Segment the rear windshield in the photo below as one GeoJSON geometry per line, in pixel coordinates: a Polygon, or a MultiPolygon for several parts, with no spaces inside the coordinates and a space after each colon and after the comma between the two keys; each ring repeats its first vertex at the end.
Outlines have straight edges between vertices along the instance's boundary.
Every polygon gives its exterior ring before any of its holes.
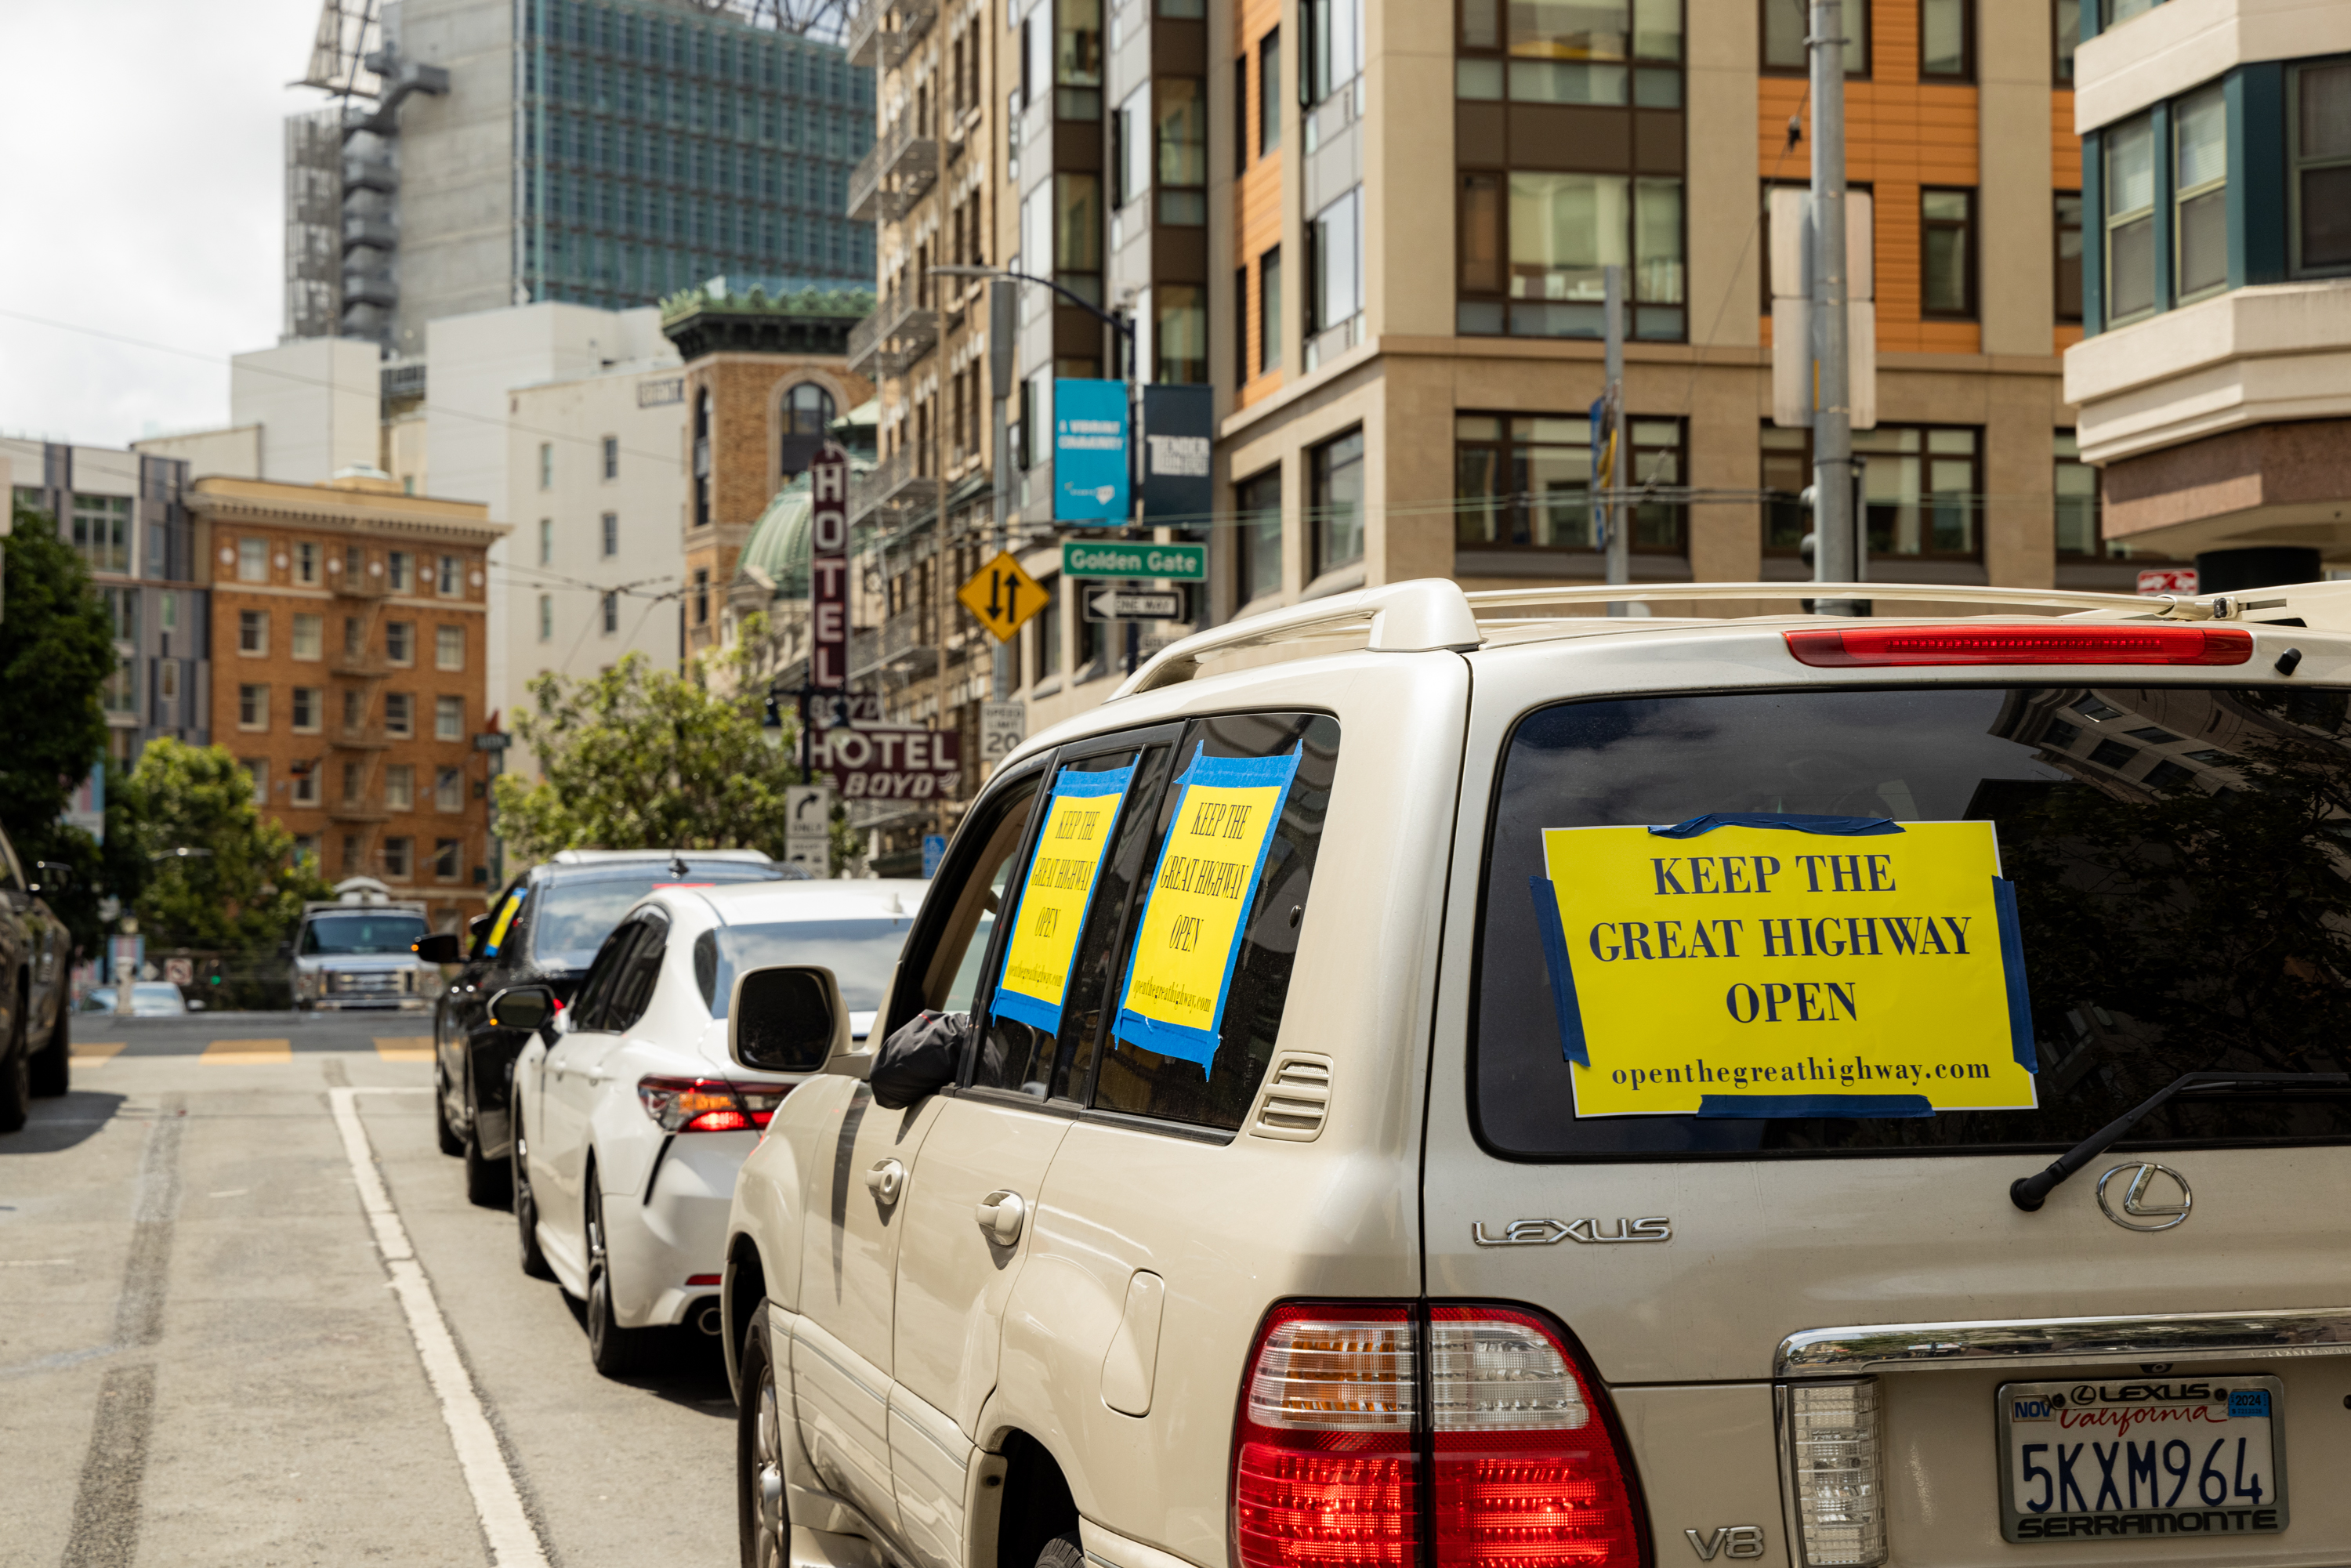
{"type": "Polygon", "coordinates": [[[719,862],[695,866],[682,878],[666,865],[648,865],[644,871],[551,879],[538,889],[529,943],[534,959],[542,966],[585,969],[592,963],[601,945],[629,909],[648,892],[658,886],[776,880],[772,868],[754,862],[719,862]]]}
{"type": "Polygon", "coordinates": [[[303,929],[299,949],[301,956],[338,956],[407,954],[413,945],[429,934],[425,919],[413,913],[326,914],[311,917],[303,929]]]}
{"type": "MultiPolygon", "coordinates": [[[[1479,1134],[1494,1153],[1533,1159],[2070,1146],[2189,1071],[2340,1071],[2351,1065],[2351,738],[2340,689],[2016,687],[1752,693],[1564,703],[1520,723],[1505,757],[1490,836],[1479,931],[1471,1086],[1479,1134]],[[1703,1113],[1580,1115],[1564,1034],[1595,1016],[1555,1008],[1551,976],[1570,951],[1630,956],[1627,932],[1553,926],[1540,893],[1575,879],[1575,857],[1601,841],[1557,835],[1547,861],[1545,830],[1666,825],[1733,812],[1843,819],[1837,838],[1819,825],[1757,836],[1851,856],[1898,841],[1870,823],[1991,822],[2014,908],[2004,951],[2023,968],[1997,1027],[2035,1067],[2017,1109],[1938,1109],[1931,1114],[1806,1115],[1792,1092],[1777,1116],[1740,1116],[1719,1102],[1703,1113]]],[[[2306,1093],[2176,1101],[2142,1124],[2125,1147],[2329,1142],[2351,1136],[2351,1101],[2306,1093]]],[[[1729,966],[1657,961],[1639,966],[1640,984],[1702,995],[1743,1023],[1763,1004],[1728,987],[1729,966]]],[[[1784,1019],[1782,1061],[1834,1063],[1839,998],[1821,990],[1817,1019],[1784,1019]]],[[[1681,1040],[1645,1040],[1627,1023],[1610,1041],[1685,1071],[1681,1040]]],[[[1708,837],[1622,841],[1656,847],[1669,876],[1708,837]]],[[[1780,1068],[1810,1081],[1819,1067],[1780,1068]]]]}
{"type": "Polygon", "coordinates": [[[911,917],[787,922],[715,928],[697,936],[693,954],[695,977],[705,1002],[714,1019],[726,1019],[736,977],[746,971],[778,965],[816,965],[832,969],[850,1011],[869,1012],[876,1009],[912,923],[911,917]]]}

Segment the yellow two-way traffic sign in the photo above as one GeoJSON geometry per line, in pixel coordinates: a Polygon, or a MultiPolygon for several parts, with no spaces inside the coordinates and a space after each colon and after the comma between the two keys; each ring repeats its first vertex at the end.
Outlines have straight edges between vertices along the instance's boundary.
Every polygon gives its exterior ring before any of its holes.
{"type": "Polygon", "coordinates": [[[961,586],[956,597],[999,642],[1009,641],[1024,622],[1050,603],[1050,593],[1025,572],[1010,553],[1000,553],[961,586]]]}

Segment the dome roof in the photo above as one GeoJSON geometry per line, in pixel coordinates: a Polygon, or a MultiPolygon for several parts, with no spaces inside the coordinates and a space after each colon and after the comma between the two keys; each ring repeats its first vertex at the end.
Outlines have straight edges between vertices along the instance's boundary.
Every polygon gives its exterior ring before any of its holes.
{"type": "Polygon", "coordinates": [[[805,598],[809,591],[809,574],[812,550],[810,536],[811,492],[808,475],[798,476],[778,491],[756,523],[737,563],[737,573],[746,575],[756,567],[773,583],[773,596],[805,598]]]}

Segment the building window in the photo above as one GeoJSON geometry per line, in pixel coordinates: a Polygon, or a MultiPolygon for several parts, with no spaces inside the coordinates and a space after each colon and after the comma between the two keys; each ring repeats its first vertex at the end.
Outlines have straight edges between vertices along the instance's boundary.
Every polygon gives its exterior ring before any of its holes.
{"type": "Polygon", "coordinates": [[[711,399],[707,389],[696,391],[694,407],[693,442],[691,451],[693,496],[693,522],[695,526],[705,526],[711,521],[712,453],[711,448],[711,399]]]}
{"type": "Polygon", "coordinates": [[[414,695],[403,692],[386,693],[383,700],[386,735],[397,738],[408,738],[413,736],[414,695]]]}
{"type": "Polygon", "coordinates": [[[710,602],[709,587],[710,574],[708,569],[697,569],[694,575],[694,602],[695,622],[697,626],[708,624],[710,602]]]}
{"type": "Polygon", "coordinates": [[[1058,25],[1054,34],[1055,115],[1060,120],[1099,121],[1102,117],[1102,49],[1100,0],[1058,0],[1054,11],[1058,25]]]}
{"type": "Polygon", "coordinates": [[[360,734],[363,728],[365,698],[361,691],[347,687],[342,693],[342,727],[349,735],[360,734]]]}
{"type": "Polygon", "coordinates": [[[1247,53],[1234,59],[1233,78],[1233,96],[1234,174],[1244,173],[1249,162],[1249,64],[1247,53]]]}
{"type": "Polygon", "coordinates": [[[388,880],[403,882],[411,878],[411,858],[412,840],[405,836],[392,836],[384,839],[382,846],[383,871],[388,880]]]}
{"type": "Polygon", "coordinates": [[[1266,34],[1259,43],[1259,105],[1258,130],[1259,156],[1277,151],[1281,146],[1281,44],[1279,27],[1266,34]]]}
{"type": "MultiPolygon", "coordinates": [[[[297,806],[315,808],[319,802],[319,782],[315,762],[296,762],[291,768],[291,803],[297,806]]],[[[315,841],[311,841],[312,852],[315,855],[315,841]]]]}
{"type": "Polygon", "coordinates": [[[458,695],[441,695],[435,698],[434,739],[445,742],[462,741],[465,737],[464,698],[458,695]]]}
{"type": "Polygon", "coordinates": [[[1879,425],[1876,430],[1853,433],[1855,459],[1866,465],[1864,489],[1867,545],[1871,558],[1972,559],[1980,556],[1979,519],[1981,501],[1980,432],[1972,428],[1879,425]]]}
{"type": "Polygon", "coordinates": [[[600,549],[602,558],[610,559],[617,556],[619,545],[619,528],[617,513],[603,513],[601,519],[600,549]]]}
{"type": "Polygon", "coordinates": [[[2109,325],[2132,319],[2155,309],[2155,146],[2151,117],[2144,115],[2109,128],[2105,134],[2105,314],[2109,325]]]}
{"type": "Polygon", "coordinates": [[[1100,180],[1095,172],[1056,172],[1052,177],[1053,269],[1056,281],[1092,302],[1100,303],[1102,223],[1100,180]]]}
{"type": "Polygon", "coordinates": [[[1153,321],[1152,344],[1155,360],[1155,380],[1160,382],[1204,383],[1208,380],[1206,290],[1196,284],[1160,284],[1152,290],[1153,321]]]}
{"type": "Polygon", "coordinates": [[[1462,0],[1456,78],[1457,97],[1466,99],[1568,105],[1625,105],[1674,110],[1682,105],[1682,23],[1677,0],[1604,0],[1583,5],[1505,5],[1499,0],[1462,0]]]}
{"type": "Polygon", "coordinates": [[[1314,369],[1313,361],[1352,346],[1359,335],[1353,329],[1363,308],[1362,252],[1362,193],[1360,185],[1346,192],[1312,216],[1306,228],[1308,260],[1308,333],[1311,340],[1332,334],[1338,341],[1310,341],[1308,371],[1314,369]]]}
{"type": "MultiPolygon", "coordinates": [[[[238,580],[248,582],[266,582],[269,577],[267,543],[266,539],[247,538],[237,540],[236,577],[238,580]]],[[[84,501],[89,498],[77,496],[76,502],[78,518],[84,501]]],[[[122,502],[122,513],[127,522],[128,502],[122,502]]]]}
{"type": "MultiPolygon", "coordinates": [[[[805,472],[828,438],[837,410],[831,394],[820,385],[805,382],[794,384],[784,395],[780,408],[781,438],[780,472],[786,479],[805,472]]],[[[605,555],[617,554],[617,520],[608,513],[605,555]]]]}
{"type": "Polygon", "coordinates": [[[1766,496],[1763,506],[1763,548],[1766,554],[1798,555],[1803,537],[1812,531],[1811,511],[1802,503],[1802,492],[1813,484],[1809,430],[1764,424],[1761,433],[1761,485],[1766,496]]]}
{"type": "Polygon", "coordinates": [[[551,565],[553,559],[553,526],[551,518],[540,518],[538,527],[538,560],[540,565],[551,565]]]}
{"type": "Polygon", "coordinates": [[[2102,554],[2097,470],[2080,460],[2077,435],[2073,430],[2058,430],[2053,438],[2055,516],[2055,552],[2062,557],[2095,557],[2102,554]]]}
{"type": "Polygon", "coordinates": [[[2082,0],[2053,0],[2053,80],[2060,89],[2072,87],[2074,78],[2074,57],[2080,37],[2082,0]]]}
{"type": "Polygon", "coordinates": [[[1972,0],[1919,0],[1920,57],[1918,73],[1924,78],[1965,80],[1972,78],[1972,0]]]}
{"type": "MultiPolygon", "coordinates": [[[[1762,60],[1766,72],[1804,74],[1810,70],[1805,40],[1809,32],[1809,0],[1761,0],[1762,60]]],[[[1846,38],[1844,65],[1848,77],[1866,77],[1869,73],[1869,5],[1850,0],[1841,10],[1846,38]]]]}
{"type": "Polygon", "coordinates": [[[444,624],[435,628],[435,668],[444,671],[462,671],[465,666],[465,631],[462,626],[444,624]]]}
{"type": "Polygon", "coordinates": [[[414,800],[413,788],[414,771],[412,764],[397,764],[385,767],[383,801],[387,811],[407,811],[413,810],[414,800]]]}
{"type": "MultiPolygon", "coordinates": [[[[1595,479],[1590,415],[1538,416],[1461,413],[1456,416],[1457,545],[1466,549],[1546,549],[1593,550],[1602,547],[1590,492],[1595,479]]],[[[1678,487],[1684,484],[1683,428],[1680,420],[1635,417],[1626,421],[1633,453],[1627,485],[1678,487]]],[[[1686,551],[1685,507],[1677,501],[1643,501],[1634,505],[1629,538],[1633,550],[1677,555],[1686,551]]]]}
{"type": "Polygon", "coordinates": [[[1920,193],[1922,282],[1921,309],[1927,317],[1972,319],[1975,314],[1974,264],[1972,238],[1972,190],[1928,190],[1920,193]]]}
{"type": "Polygon", "coordinates": [[[321,688],[298,685],[290,689],[290,726],[293,731],[299,733],[318,733],[322,727],[324,693],[321,688]]]}
{"type": "Polygon", "coordinates": [[[254,805],[266,809],[268,805],[268,761],[262,758],[239,758],[239,766],[248,773],[251,782],[251,800],[254,805]]]}
{"type": "Polygon", "coordinates": [[[538,451],[538,487],[543,491],[552,488],[554,464],[552,443],[540,443],[538,451]]]}
{"type": "Polygon", "coordinates": [[[437,768],[434,790],[434,807],[441,812],[457,812],[464,809],[464,780],[461,768],[444,766],[437,768]]]}
{"type": "Polygon", "coordinates": [[[1464,173],[1460,202],[1460,331],[1541,337],[1599,338],[1604,334],[1604,267],[1628,264],[1628,336],[1673,341],[1686,335],[1682,182],[1677,179],[1515,171],[1509,173],[1464,173]]]}
{"type": "Polygon", "coordinates": [[[413,586],[413,557],[412,552],[394,550],[387,553],[388,585],[391,591],[402,593],[409,592],[413,586]]]}
{"type": "Polygon", "coordinates": [[[1298,10],[1304,35],[1301,101],[1315,106],[1354,81],[1361,75],[1363,30],[1362,0],[1302,0],[1298,10]]]}
{"type": "Polygon", "coordinates": [[[1259,262],[1259,367],[1261,373],[1281,368],[1283,332],[1281,286],[1281,251],[1278,246],[1265,252],[1259,262]]]}
{"type": "Polygon", "coordinates": [[[540,642],[549,641],[553,634],[553,614],[551,595],[540,594],[538,600],[538,637],[540,642]]]}
{"type": "Polygon", "coordinates": [[[1250,277],[1249,268],[1245,266],[1235,270],[1232,316],[1234,335],[1233,342],[1235,380],[1237,385],[1246,384],[1252,378],[1249,329],[1254,319],[1250,307],[1249,285],[1250,277]]]}
{"type": "Polygon", "coordinates": [[[241,655],[253,656],[266,655],[268,652],[269,616],[266,611],[243,610],[238,612],[238,651],[241,655]]]}
{"type": "Polygon", "coordinates": [[[294,547],[296,582],[306,585],[316,585],[319,580],[319,548],[314,542],[303,541],[294,547]]]}
{"type": "Polygon", "coordinates": [[[298,661],[317,661],[322,658],[323,631],[323,618],[319,614],[298,612],[291,617],[290,655],[298,661]]]}
{"type": "Polygon", "coordinates": [[[2351,62],[2295,68],[2292,73],[2290,123],[2291,127],[2293,267],[2297,273],[2330,273],[2351,269],[2351,62]]]}
{"type": "Polygon", "coordinates": [[[1061,620],[1063,610],[1058,591],[1058,579],[1048,577],[1041,583],[1050,596],[1047,605],[1032,621],[1037,629],[1032,680],[1040,681],[1061,674],[1063,659],[1061,620]]]}
{"type": "Polygon", "coordinates": [[[601,619],[602,634],[609,636],[617,633],[618,613],[618,593],[613,591],[604,591],[601,597],[601,619]]]}
{"type": "Polygon", "coordinates": [[[463,561],[456,555],[442,554],[438,560],[437,592],[444,597],[458,597],[463,591],[463,561]]]}
{"type": "Polygon", "coordinates": [[[1280,468],[1277,466],[1236,486],[1236,500],[1234,603],[1236,610],[1265,596],[1280,592],[1283,580],[1280,468]]]}
{"type": "Polygon", "coordinates": [[[2055,290],[2054,315],[2059,323],[2080,323],[2084,319],[2083,279],[2083,199],[2079,193],[2058,193],[2054,197],[2055,290]]]}
{"type": "Polygon", "coordinates": [[[1364,553],[1364,436],[1360,428],[1311,449],[1308,455],[1310,479],[1310,528],[1312,576],[1319,576],[1361,560],[1364,553]]]}
{"type": "MultiPolygon", "coordinates": [[[[341,868],[348,873],[359,871],[360,865],[360,835],[353,833],[346,833],[341,836],[340,848],[341,852],[340,862],[341,868]]],[[[347,779],[351,768],[351,765],[346,764],[347,779]]]]}
{"type": "Polygon", "coordinates": [[[414,660],[414,623],[406,622],[389,622],[385,627],[387,662],[396,666],[412,666],[414,660]]]}
{"type": "Polygon", "coordinates": [[[436,880],[444,882],[456,882],[461,874],[462,841],[447,838],[435,839],[433,874],[436,880]]]}
{"type": "Polygon", "coordinates": [[[1205,80],[1193,78],[1163,78],[1155,80],[1155,169],[1158,222],[1167,225],[1197,226],[1207,222],[1207,99],[1205,80]]]}
{"type": "Polygon", "coordinates": [[[601,440],[601,478],[607,482],[618,478],[620,452],[618,438],[612,435],[605,435],[601,440]]]}
{"type": "MultiPolygon", "coordinates": [[[[173,656],[158,659],[156,665],[156,696],[162,705],[175,705],[180,698],[182,661],[173,656]]],[[[173,721],[168,714],[158,714],[158,722],[168,724],[173,721]]]]}
{"type": "Polygon", "coordinates": [[[134,717],[139,712],[138,689],[138,656],[132,653],[119,653],[116,666],[109,675],[101,693],[101,706],[108,714],[134,717]]]}
{"type": "Polygon", "coordinates": [[[2177,298],[2182,303],[2228,287],[2227,158],[2226,109],[2222,87],[2218,83],[2179,100],[2173,107],[2174,260],[2177,298]]]}
{"type": "Polygon", "coordinates": [[[238,726],[243,730],[266,730],[268,726],[268,685],[260,684],[243,684],[238,686],[238,726]]]}

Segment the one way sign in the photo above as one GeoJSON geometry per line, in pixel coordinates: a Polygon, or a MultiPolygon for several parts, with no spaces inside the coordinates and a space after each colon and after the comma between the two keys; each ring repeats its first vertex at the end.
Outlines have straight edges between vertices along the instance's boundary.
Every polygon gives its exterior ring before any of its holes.
{"type": "Polygon", "coordinates": [[[1082,599],[1085,619],[1094,622],[1135,621],[1186,621],[1186,592],[1181,588],[1145,590],[1111,587],[1087,591],[1082,599]]]}

